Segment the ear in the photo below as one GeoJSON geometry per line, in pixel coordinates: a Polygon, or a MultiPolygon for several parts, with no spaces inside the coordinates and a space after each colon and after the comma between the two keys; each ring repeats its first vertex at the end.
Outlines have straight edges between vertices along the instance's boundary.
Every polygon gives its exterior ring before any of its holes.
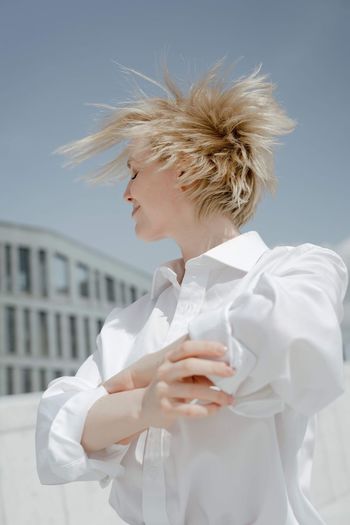
{"type": "MultiPolygon", "coordinates": [[[[178,178],[180,178],[185,172],[186,171],[181,170],[177,177],[178,178]]],[[[184,191],[184,186],[181,186],[179,187],[180,191],[184,191]]]]}
{"type": "Polygon", "coordinates": [[[193,187],[196,186],[197,182],[196,181],[192,181],[194,182],[181,186],[180,185],[180,190],[183,191],[185,191],[185,188],[193,187]]]}

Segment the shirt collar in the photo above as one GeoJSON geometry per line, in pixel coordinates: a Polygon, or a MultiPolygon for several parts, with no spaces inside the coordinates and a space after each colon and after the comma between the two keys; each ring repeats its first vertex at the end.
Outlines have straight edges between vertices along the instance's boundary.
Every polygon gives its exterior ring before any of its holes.
{"type": "MultiPolygon", "coordinates": [[[[215,266],[217,262],[222,263],[245,272],[248,272],[254,265],[263,253],[269,248],[263,240],[257,231],[252,230],[241,234],[220,244],[198,256],[188,260],[185,265],[186,270],[189,266],[207,264],[215,266]]],[[[156,299],[169,283],[179,286],[178,277],[183,271],[183,259],[179,258],[164,262],[155,269],[151,287],[151,300],[156,299]]]]}

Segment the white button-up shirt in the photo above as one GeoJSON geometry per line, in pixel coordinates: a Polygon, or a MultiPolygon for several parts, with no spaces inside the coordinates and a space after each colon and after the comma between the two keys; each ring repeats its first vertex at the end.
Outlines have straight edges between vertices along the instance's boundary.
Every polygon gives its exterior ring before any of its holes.
{"type": "Polygon", "coordinates": [[[115,308],[107,318],[97,340],[97,349],[81,366],[76,375],[57,378],[50,382],[40,401],[36,429],[36,453],[38,474],[42,484],[60,484],[75,481],[98,480],[103,488],[112,481],[109,502],[123,520],[132,525],[318,525],[324,523],[310,501],[309,490],[317,412],[340,396],[345,388],[340,324],[343,317],[343,302],[348,282],[347,269],[341,257],[332,250],[310,243],[269,248],[256,231],[249,231],[229,240],[186,262],[183,280],[178,284],[183,268],[183,258],[169,261],[157,267],[154,273],[151,291],[124,309],[115,308]],[[108,393],[101,383],[145,355],[159,350],[186,334],[193,339],[220,341],[228,346],[226,361],[236,368],[236,374],[228,378],[210,377],[221,388],[235,395],[235,401],[212,415],[197,419],[180,416],[169,430],[151,427],[127,444],[116,444],[94,453],[86,453],[80,443],[87,412],[97,399],[108,393]]]}

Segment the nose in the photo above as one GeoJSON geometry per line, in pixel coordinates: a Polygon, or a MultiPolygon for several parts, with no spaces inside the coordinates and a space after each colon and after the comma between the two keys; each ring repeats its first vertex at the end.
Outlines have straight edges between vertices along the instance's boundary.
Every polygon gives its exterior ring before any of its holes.
{"type": "Polygon", "coordinates": [[[131,182],[130,179],[123,194],[123,199],[127,202],[132,202],[132,197],[130,193],[130,186],[131,182]]]}

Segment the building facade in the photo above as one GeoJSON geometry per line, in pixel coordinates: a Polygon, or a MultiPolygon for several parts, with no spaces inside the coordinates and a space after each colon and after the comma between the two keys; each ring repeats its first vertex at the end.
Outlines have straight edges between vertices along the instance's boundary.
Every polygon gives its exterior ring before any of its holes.
{"type": "Polygon", "coordinates": [[[149,274],[96,251],[64,236],[46,229],[0,221],[0,395],[7,395],[43,391],[52,379],[65,375],[74,375],[81,364],[96,349],[96,338],[107,316],[114,307],[123,308],[149,291],[152,278],[149,274]]]}
{"type": "MultiPolygon", "coordinates": [[[[96,349],[96,338],[107,316],[114,307],[123,308],[149,291],[152,279],[151,275],[81,244],[60,234],[41,228],[0,221],[0,395],[20,394],[45,390],[52,379],[66,375],[74,375],[81,364],[96,349]]],[[[348,287],[344,303],[344,318],[342,323],[344,360],[350,360],[350,288],[348,287]]],[[[350,240],[335,248],[350,268],[350,240]]]]}

